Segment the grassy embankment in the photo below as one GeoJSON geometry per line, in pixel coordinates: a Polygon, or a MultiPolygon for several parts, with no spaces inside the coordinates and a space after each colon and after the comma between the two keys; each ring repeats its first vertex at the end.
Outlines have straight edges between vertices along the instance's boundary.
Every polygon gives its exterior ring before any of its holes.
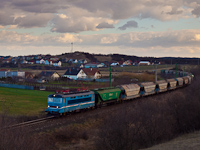
{"type": "Polygon", "coordinates": [[[0,113],[7,113],[10,115],[37,115],[45,111],[47,103],[47,99],[48,95],[52,93],[52,92],[39,91],[31,90],[16,89],[10,88],[6,88],[0,87],[0,113]]]}

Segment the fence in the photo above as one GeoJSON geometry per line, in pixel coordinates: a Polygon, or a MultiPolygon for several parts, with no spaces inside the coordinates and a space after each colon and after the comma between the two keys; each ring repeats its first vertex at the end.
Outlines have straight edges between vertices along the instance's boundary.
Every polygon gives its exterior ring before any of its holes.
{"type": "Polygon", "coordinates": [[[14,88],[23,89],[34,90],[34,87],[32,86],[23,85],[11,84],[0,83],[0,87],[14,88]]]}
{"type": "MultiPolygon", "coordinates": [[[[103,82],[110,82],[110,79],[108,78],[99,79],[95,79],[85,78],[86,79],[82,78],[78,78],[77,81],[86,81],[90,82],[90,81],[103,82]]],[[[112,78],[111,80],[113,83],[114,79],[114,78],[112,78]]]]}

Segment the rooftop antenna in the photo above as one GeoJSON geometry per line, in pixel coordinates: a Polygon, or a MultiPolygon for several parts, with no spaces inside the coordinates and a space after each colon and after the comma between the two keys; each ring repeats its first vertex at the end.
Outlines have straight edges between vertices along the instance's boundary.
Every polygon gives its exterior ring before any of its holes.
{"type": "Polygon", "coordinates": [[[71,53],[73,53],[73,41],[71,44],[71,53]]]}

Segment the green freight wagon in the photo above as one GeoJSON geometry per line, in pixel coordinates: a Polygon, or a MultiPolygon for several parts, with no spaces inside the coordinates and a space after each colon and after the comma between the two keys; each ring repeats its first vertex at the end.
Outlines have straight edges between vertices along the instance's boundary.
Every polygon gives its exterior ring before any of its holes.
{"type": "Polygon", "coordinates": [[[110,103],[120,101],[120,99],[121,89],[119,88],[102,88],[98,89],[91,90],[94,91],[95,95],[95,100],[96,106],[100,106],[105,103],[110,103]]]}

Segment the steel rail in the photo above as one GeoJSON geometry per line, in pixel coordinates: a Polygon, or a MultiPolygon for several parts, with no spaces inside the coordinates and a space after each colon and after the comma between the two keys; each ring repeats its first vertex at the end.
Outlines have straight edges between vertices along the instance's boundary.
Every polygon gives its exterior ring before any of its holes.
{"type": "Polygon", "coordinates": [[[47,120],[55,118],[54,116],[49,116],[49,117],[37,119],[24,122],[12,125],[5,127],[1,128],[4,129],[8,129],[20,127],[24,126],[28,126],[41,123],[47,121],[47,120]]]}

